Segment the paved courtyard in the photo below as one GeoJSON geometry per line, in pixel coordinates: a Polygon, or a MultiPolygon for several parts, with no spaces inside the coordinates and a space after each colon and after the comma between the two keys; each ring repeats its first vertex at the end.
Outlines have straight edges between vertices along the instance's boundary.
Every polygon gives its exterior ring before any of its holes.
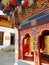
{"type": "Polygon", "coordinates": [[[0,50],[0,65],[14,65],[15,60],[14,55],[14,51],[8,51],[0,50]]]}

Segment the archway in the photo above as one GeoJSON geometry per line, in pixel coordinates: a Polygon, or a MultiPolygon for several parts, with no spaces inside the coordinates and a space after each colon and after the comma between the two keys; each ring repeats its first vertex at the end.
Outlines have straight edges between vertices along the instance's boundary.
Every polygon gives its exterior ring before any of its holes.
{"type": "Polygon", "coordinates": [[[22,44],[23,52],[22,50],[23,54],[23,60],[27,60],[32,61],[34,60],[34,46],[33,41],[34,41],[32,36],[28,33],[26,33],[23,38],[22,40],[22,44]]]}
{"type": "Polygon", "coordinates": [[[41,59],[41,63],[47,63],[45,64],[49,63],[49,30],[43,30],[39,36],[38,39],[38,44],[40,45],[40,49],[41,59]]]}

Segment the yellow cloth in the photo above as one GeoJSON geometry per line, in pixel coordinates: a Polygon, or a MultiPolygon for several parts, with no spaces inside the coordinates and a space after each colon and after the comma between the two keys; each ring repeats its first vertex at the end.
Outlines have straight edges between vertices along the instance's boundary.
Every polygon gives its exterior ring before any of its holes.
{"type": "Polygon", "coordinates": [[[8,0],[2,0],[1,4],[2,3],[4,6],[10,1],[8,0]]]}

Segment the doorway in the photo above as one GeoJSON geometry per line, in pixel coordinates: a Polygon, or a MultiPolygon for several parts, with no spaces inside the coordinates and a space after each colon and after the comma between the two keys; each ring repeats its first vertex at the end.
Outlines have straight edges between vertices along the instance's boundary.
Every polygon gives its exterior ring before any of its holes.
{"type": "Polygon", "coordinates": [[[34,41],[32,36],[28,33],[26,33],[23,38],[22,41],[23,54],[23,60],[34,61],[34,46],[33,41],[34,41]]]}
{"type": "Polygon", "coordinates": [[[38,40],[40,45],[40,49],[41,59],[41,63],[43,63],[48,64],[49,62],[49,30],[45,30],[41,32],[41,35],[39,35],[39,39],[38,40]]]}
{"type": "Polygon", "coordinates": [[[3,38],[4,32],[0,32],[0,45],[3,45],[3,38]]]}
{"type": "Polygon", "coordinates": [[[10,42],[11,45],[15,45],[15,34],[11,34],[11,44],[10,42]]]}

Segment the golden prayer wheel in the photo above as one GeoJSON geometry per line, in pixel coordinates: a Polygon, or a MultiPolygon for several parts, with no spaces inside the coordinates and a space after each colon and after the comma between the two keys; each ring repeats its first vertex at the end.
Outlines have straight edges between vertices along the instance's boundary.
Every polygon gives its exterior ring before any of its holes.
{"type": "Polygon", "coordinates": [[[45,52],[48,56],[49,54],[49,35],[45,35],[47,36],[44,36],[44,40],[45,46],[45,52]]]}
{"type": "Polygon", "coordinates": [[[29,50],[30,52],[34,52],[34,42],[33,44],[34,40],[33,37],[30,36],[28,40],[29,46],[29,50]]]}

